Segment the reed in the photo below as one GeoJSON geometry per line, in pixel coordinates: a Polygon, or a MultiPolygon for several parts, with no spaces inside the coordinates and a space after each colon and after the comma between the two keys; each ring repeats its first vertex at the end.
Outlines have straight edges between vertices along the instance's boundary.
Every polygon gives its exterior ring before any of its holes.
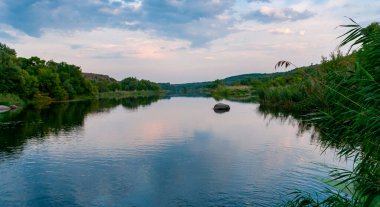
{"type": "MultiPolygon", "coordinates": [[[[335,190],[328,189],[324,192],[320,192],[320,198],[300,192],[295,192],[293,200],[286,202],[283,206],[368,206],[372,207],[380,206],[380,100],[380,27],[378,23],[373,23],[366,27],[362,27],[350,18],[351,24],[341,26],[349,29],[340,37],[344,39],[337,47],[349,46],[348,54],[344,55],[340,52],[334,53],[329,58],[323,58],[320,67],[313,72],[304,74],[304,81],[285,86],[273,88],[264,88],[259,91],[260,101],[263,105],[275,105],[280,108],[298,110],[306,112],[301,121],[312,125],[318,130],[320,144],[325,148],[330,147],[338,148],[338,155],[343,158],[349,158],[354,160],[354,168],[350,171],[343,169],[331,169],[331,182],[336,183],[335,190]],[[357,51],[352,51],[353,47],[357,47],[357,51]],[[350,194],[344,193],[350,190],[350,194]]],[[[281,61],[275,66],[291,66],[291,62],[281,61]]]]}

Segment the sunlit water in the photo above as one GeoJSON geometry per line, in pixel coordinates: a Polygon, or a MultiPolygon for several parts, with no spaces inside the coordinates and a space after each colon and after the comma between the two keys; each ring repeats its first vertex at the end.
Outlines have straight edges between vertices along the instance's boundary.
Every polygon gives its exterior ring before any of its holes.
{"type": "Polygon", "coordinates": [[[96,102],[80,102],[57,104],[45,109],[30,109],[15,115],[3,115],[0,126],[0,206],[172,206],[276,206],[288,197],[289,193],[298,189],[313,193],[322,190],[327,186],[318,180],[327,177],[329,169],[323,165],[346,167],[346,163],[337,159],[332,150],[326,150],[323,154],[318,144],[312,141],[310,132],[299,134],[298,126],[295,121],[287,121],[266,117],[259,113],[257,104],[247,104],[224,101],[232,106],[229,112],[221,114],[215,113],[212,108],[216,101],[209,98],[172,98],[159,100],[150,104],[149,100],[144,102],[142,106],[130,104],[131,100],[117,101],[105,104],[96,102]]]}

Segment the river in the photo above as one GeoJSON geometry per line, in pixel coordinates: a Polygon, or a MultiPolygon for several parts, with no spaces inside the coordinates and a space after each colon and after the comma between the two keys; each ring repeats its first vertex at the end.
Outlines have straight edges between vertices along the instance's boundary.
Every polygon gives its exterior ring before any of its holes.
{"type": "Polygon", "coordinates": [[[213,98],[195,98],[176,97],[164,99],[152,98],[134,98],[126,99],[56,103],[44,108],[30,107],[18,112],[8,112],[0,114],[0,206],[150,206],[276,206],[288,198],[291,191],[298,190],[314,193],[322,191],[328,186],[319,180],[328,177],[329,166],[344,167],[348,165],[345,161],[337,159],[333,149],[322,150],[310,131],[301,129],[297,121],[291,118],[278,118],[260,112],[257,104],[223,101],[231,106],[231,111],[224,113],[216,113],[211,109],[216,102],[213,98]]]}

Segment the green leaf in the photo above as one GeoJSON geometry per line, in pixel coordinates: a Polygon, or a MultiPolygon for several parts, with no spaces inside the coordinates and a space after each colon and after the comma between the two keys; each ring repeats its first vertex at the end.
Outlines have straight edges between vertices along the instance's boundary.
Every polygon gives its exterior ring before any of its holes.
{"type": "Polygon", "coordinates": [[[376,196],[372,201],[369,206],[370,207],[379,207],[380,205],[380,195],[378,196],[376,196]]]}

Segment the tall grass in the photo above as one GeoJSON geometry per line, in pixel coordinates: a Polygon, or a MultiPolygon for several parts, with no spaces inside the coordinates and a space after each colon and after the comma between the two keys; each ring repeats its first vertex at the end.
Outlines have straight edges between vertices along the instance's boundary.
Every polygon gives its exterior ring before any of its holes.
{"type": "MultiPolygon", "coordinates": [[[[260,91],[260,102],[264,105],[272,105],[286,109],[290,106],[293,110],[300,110],[308,112],[303,121],[313,125],[318,131],[320,141],[324,148],[332,146],[338,149],[338,155],[344,158],[353,158],[355,165],[354,170],[333,169],[331,173],[333,182],[347,190],[349,186],[353,186],[352,195],[342,194],[340,190],[324,192],[325,199],[319,200],[301,192],[296,193],[293,200],[286,203],[285,206],[368,206],[372,207],[380,206],[380,85],[380,27],[378,23],[374,23],[364,28],[352,20],[350,25],[342,25],[349,30],[340,37],[344,39],[339,46],[357,47],[357,51],[352,52],[346,56],[339,52],[331,55],[330,60],[323,58],[320,67],[313,73],[305,74],[303,81],[292,85],[273,88],[265,88],[260,91]]],[[[286,66],[291,64],[281,63],[286,66]]]]}
{"type": "Polygon", "coordinates": [[[352,157],[356,165],[353,171],[335,169],[332,173],[333,179],[339,181],[347,185],[352,184],[355,190],[352,196],[352,203],[356,206],[380,206],[380,114],[380,83],[380,27],[378,23],[374,23],[365,28],[352,21],[353,24],[343,26],[351,29],[343,35],[344,39],[339,46],[359,46],[355,65],[339,66],[338,68],[346,67],[347,72],[337,69],[332,71],[336,75],[331,75],[323,87],[325,88],[325,97],[329,104],[318,113],[311,114],[310,119],[320,130],[322,142],[327,146],[334,146],[340,149],[338,154],[343,157],[352,157]]]}

